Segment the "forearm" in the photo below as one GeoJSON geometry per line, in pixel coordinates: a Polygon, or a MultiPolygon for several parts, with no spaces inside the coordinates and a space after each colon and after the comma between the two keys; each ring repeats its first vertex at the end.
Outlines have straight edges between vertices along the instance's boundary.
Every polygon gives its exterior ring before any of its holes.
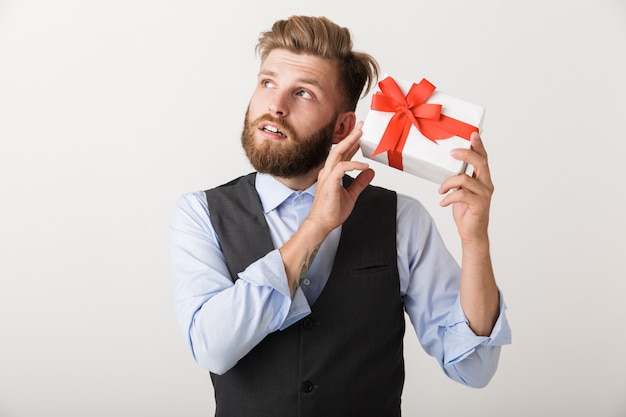
{"type": "Polygon", "coordinates": [[[307,273],[322,243],[326,238],[330,232],[325,230],[308,218],[300,228],[279,250],[282,258],[291,294],[293,296],[299,285],[301,280],[307,273]]]}
{"type": "MultiPolygon", "coordinates": [[[[306,275],[322,243],[331,232],[343,224],[350,214],[359,195],[369,184],[374,176],[374,171],[368,168],[368,164],[358,161],[351,160],[359,148],[358,140],[361,135],[362,122],[359,122],[356,126],[347,136],[339,138],[339,143],[332,148],[322,168],[317,174],[317,188],[314,201],[308,217],[297,231],[280,249],[292,296],[299,286],[300,279],[306,275]],[[362,170],[347,189],[343,187],[342,179],[346,173],[355,170],[362,170]]],[[[351,128],[355,120],[353,112],[346,120],[344,127],[351,128]]]]}
{"type": "Polygon", "coordinates": [[[499,295],[491,261],[488,237],[474,242],[463,242],[463,249],[460,288],[460,299],[463,310],[469,322],[470,327],[478,336],[489,336],[498,317],[499,307],[499,295]]]}

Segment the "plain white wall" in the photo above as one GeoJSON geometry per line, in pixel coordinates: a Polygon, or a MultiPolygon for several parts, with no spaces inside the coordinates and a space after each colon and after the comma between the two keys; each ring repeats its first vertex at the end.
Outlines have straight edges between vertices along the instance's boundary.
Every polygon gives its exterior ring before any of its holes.
{"type": "MultiPolygon", "coordinates": [[[[507,302],[515,343],[503,349],[499,371],[487,389],[469,389],[445,378],[434,361],[421,350],[410,327],[406,339],[407,378],[403,407],[406,416],[626,416],[626,376],[624,320],[626,225],[624,218],[626,57],[626,4],[621,0],[437,1],[230,1],[116,0],[93,2],[78,0],[3,0],[0,5],[0,417],[213,415],[213,402],[209,375],[193,362],[176,325],[170,290],[168,256],[168,221],[174,203],[182,193],[214,186],[251,170],[238,144],[243,115],[259,66],[253,50],[259,33],[275,20],[294,14],[325,15],[352,30],[356,47],[377,56],[383,71],[404,79],[430,78],[442,91],[487,106],[484,135],[496,187],[492,208],[491,231],[495,270],[507,302]]],[[[450,210],[439,208],[435,185],[375,163],[376,183],[418,197],[434,216],[453,254],[461,254],[450,210]]],[[[363,100],[357,114],[364,119],[368,103],[363,100]]]]}

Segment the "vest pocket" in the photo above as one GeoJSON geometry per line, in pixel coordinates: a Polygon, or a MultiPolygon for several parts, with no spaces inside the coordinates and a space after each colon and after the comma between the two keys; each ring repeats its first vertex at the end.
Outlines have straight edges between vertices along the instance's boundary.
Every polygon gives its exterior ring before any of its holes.
{"type": "Polygon", "coordinates": [[[353,274],[357,275],[380,274],[385,274],[389,273],[390,269],[389,265],[384,263],[373,263],[369,264],[365,264],[353,267],[350,272],[353,274]]]}

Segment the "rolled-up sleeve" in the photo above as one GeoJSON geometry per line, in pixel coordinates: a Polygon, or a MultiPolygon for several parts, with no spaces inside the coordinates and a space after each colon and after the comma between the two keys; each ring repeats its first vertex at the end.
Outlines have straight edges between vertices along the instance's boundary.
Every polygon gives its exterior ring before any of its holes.
{"type": "Polygon", "coordinates": [[[506,305],[500,292],[500,309],[498,318],[489,336],[478,336],[470,329],[468,321],[464,314],[458,297],[447,324],[444,329],[443,350],[444,355],[442,365],[445,372],[450,378],[469,386],[478,388],[486,386],[496,372],[500,354],[501,346],[511,343],[511,332],[505,315],[506,305]]]}

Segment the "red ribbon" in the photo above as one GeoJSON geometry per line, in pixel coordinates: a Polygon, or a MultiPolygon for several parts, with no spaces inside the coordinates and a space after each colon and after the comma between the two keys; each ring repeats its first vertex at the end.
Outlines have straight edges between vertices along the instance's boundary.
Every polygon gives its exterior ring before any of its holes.
{"type": "Polygon", "coordinates": [[[394,113],[379,143],[372,156],[387,151],[388,155],[389,165],[398,169],[402,170],[402,151],[405,145],[411,125],[415,125],[418,130],[427,138],[436,144],[435,140],[446,139],[456,136],[469,140],[472,132],[479,131],[476,127],[453,118],[441,114],[442,104],[424,103],[435,91],[436,87],[424,78],[419,84],[413,84],[408,93],[406,98],[392,77],[388,77],[378,83],[380,91],[374,94],[372,98],[371,109],[381,111],[394,113]]]}

